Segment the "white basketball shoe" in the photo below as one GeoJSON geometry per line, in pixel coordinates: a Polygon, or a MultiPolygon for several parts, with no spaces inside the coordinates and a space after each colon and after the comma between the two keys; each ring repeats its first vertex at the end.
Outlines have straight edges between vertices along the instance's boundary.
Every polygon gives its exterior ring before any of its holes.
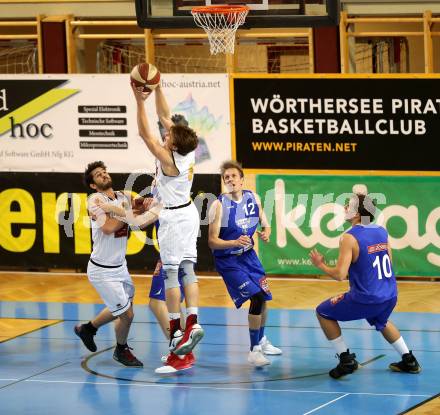
{"type": "Polygon", "coordinates": [[[248,362],[252,364],[253,366],[257,367],[261,367],[266,365],[270,365],[271,363],[264,355],[262,349],[260,345],[257,345],[253,347],[252,351],[249,352],[248,357],[248,362]]]}
{"type": "Polygon", "coordinates": [[[280,355],[282,354],[282,350],[272,345],[270,341],[268,340],[266,336],[265,336],[260,340],[259,345],[261,346],[262,350],[265,355],[280,355]]]}

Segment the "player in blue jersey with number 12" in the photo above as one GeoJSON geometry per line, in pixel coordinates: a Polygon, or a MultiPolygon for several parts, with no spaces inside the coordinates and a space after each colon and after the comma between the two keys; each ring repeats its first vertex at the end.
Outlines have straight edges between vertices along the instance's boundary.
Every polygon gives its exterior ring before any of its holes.
{"type": "Polygon", "coordinates": [[[255,252],[252,238],[256,231],[262,241],[268,242],[270,234],[270,228],[266,219],[259,200],[253,192],[248,190],[243,190],[244,174],[241,165],[235,161],[227,161],[222,164],[221,173],[227,192],[220,195],[210,209],[209,245],[213,252],[216,269],[222,277],[229,293],[236,307],[240,308],[243,303],[250,299],[249,315],[248,315],[250,342],[249,363],[258,368],[271,363],[264,355],[280,355],[282,351],[272,345],[264,334],[265,324],[267,313],[266,301],[272,298],[262,265],[255,252]],[[261,223],[261,231],[256,230],[261,223]]]}
{"type": "Polygon", "coordinates": [[[372,223],[376,210],[373,200],[367,195],[366,185],[354,185],[353,193],[345,207],[345,219],[351,223],[352,227],[341,236],[339,256],[335,267],[331,267],[325,264],[324,257],[316,250],[311,250],[310,257],[313,264],[335,280],[341,281],[349,278],[350,288],[348,292],[325,301],[318,306],[316,310],[321,327],[325,334],[336,350],[340,363],[328,373],[331,377],[336,378],[352,373],[359,366],[354,353],[350,353],[341,334],[341,330],[338,321],[348,321],[366,319],[370,325],[375,327],[402,357],[402,361],[389,364],[390,369],[397,372],[419,373],[421,368],[413,354],[408,348],[399,331],[388,318],[392,312],[397,302],[397,286],[391,260],[391,251],[388,241],[388,233],[384,228],[372,223]]]}

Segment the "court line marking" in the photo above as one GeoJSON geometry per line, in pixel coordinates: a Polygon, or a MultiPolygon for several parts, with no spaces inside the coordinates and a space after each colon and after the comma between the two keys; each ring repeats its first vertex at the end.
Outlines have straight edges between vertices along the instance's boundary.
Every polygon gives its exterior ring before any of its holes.
{"type": "MultiPolygon", "coordinates": [[[[229,381],[217,382],[184,382],[172,383],[175,385],[185,386],[186,385],[222,385],[245,384],[264,383],[273,382],[291,380],[301,379],[320,376],[327,375],[327,372],[321,372],[312,374],[299,376],[278,378],[271,378],[263,380],[240,381],[234,382],[229,381]]],[[[135,384],[154,384],[157,380],[140,380],[121,377],[100,373],[88,367],[89,360],[113,348],[114,346],[101,350],[90,355],[85,359],[81,361],[81,367],[87,372],[101,378],[132,382],[135,384]]],[[[371,361],[384,357],[384,355],[380,355],[366,362],[367,364],[371,361]]]]}
{"type": "Polygon", "coordinates": [[[0,390],[19,383],[28,381],[32,378],[34,377],[48,372],[64,366],[68,364],[70,364],[70,362],[64,362],[62,363],[34,374],[27,377],[18,379],[8,384],[1,386],[0,385],[0,390]]]}
{"type": "Polygon", "coordinates": [[[427,404],[433,400],[438,399],[436,398],[440,397],[440,393],[438,393],[423,401],[399,413],[398,415],[403,415],[409,413],[417,408],[424,406],[426,404],[427,404]]]}
{"type": "MultiPolygon", "coordinates": [[[[62,272],[26,271],[0,271],[0,275],[3,274],[20,274],[31,276],[36,275],[57,276],[61,275],[74,276],[80,276],[82,277],[87,275],[86,273],[68,272],[62,272]]],[[[299,281],[318,282],[322,282],[334,284],[338,284],[339,282],[332,279],[328,279],[316,278],[312,276],[309,278],[298,278],[293,275],[288,275],[281,277],[272,277],[268,273],[269,281],[299,281]]],[[[425,281],[411,280],[407,281],[403,279],[398,279],[397,282],[399,283],[424,284],[436,284],[436,281],[425,281]]],[[[222,280],[221,275],[199,275],[196,277],[203,279],[217,279],[222,280]]],[[[143,278],[152,278],[152,274],[131,274],[132,277],[143,278]]],[[[416,276],[409,276],[407,277],[399,277],[402,278],[408,279],[413,278],[420,278],[416,276]]],[[[421,277],[424,278],[440,278],[438,277],[421,277]]]]}
{"type": "MultiPolygon", "coordinates": [[[[279,344],[279,348],[294,349],[305,349],[334,350],[333,346],[313,346],[291,345],[279,344]]],[[[26,335],[26,338],[30,340],[45,340],[68,341],[78,341],[77,337],[35,337],[26,335]]],[[[137,340],[129,337],[130,343],[160,344],[167,344],[170,342],[163,340],[137,340]]],[[[242,343],[219,343],[205,342],[202,344],[212,346],[230,346],[243,347],[248,346],[248,344],[242,343]]],[[[353,347],[353,350],[364,351],[375,351],[379,352],[381,351],[388,352],[393,350],[389,348],[379,347],[373,348],[357,347],[353,347]]],[[[416,352],[431,353],[440,353],[440,350],[429,350],[412,348],[412,351],[416,352]]],[[[101,338],[94,340],[98,343],[114,343],[114,338],[101,338]]],[[[136,322],[143,324],[160,324],[156,322],[136,322]]],[[[73,321],[77,322],[77,320],[64,320],[63,322],[69,322],[73,321]]],[[[268,327],[272,327],[276,328],[279,326],[265,326],[268,327]]],[[[423,332],[423,330],[413,330],[419,332],[423,332]]],[[[209,326],[212,324],[204,324],[204,326],[209,326]]],[[[226,326],[233,326],[235,325],[224,325],[226,326]]],[[[436,330],[435,332],[440,332],[440,330],[436,330]]],[[[309,327],[301,327],[306,329],[309,327]]],[[[242,327],[241,325],[236,327],[242,327]]],[[[412,329],[407,331],[413,331],[412,329]]],[[[427,332],[431,332],[428,329],[427,332]]]]}
{"type": "MultiPolygon", "coordinates": [[[[279,348],[294,349],[309,349],[330,350],[334,350],[334,346],[311,346],[278,344],[279,348]]],[[[27,339],[32,340],[45,340],[68,341],[76,341],[79,339],[72,337],[40,337],[26,336],[27,339]]],[[[225,346],[244,347],[248,347],[248,343],[219,343],[205,342],[202,344],[212,346],[225,346]]],[[[137,340],[129,337],[130,343],[160,344],[169,344],[169,342],[164,340],[137,340]]],[[[389,352],[394,349],[378,347],[376,348],[354,347],[349,349],[351,350],[366,351],[389,352]]],[[[431,350],[412,348],[412,352],[435,353],[440,353],[440,350],[431,350]]],[[[95,343],[114,343],[114,338],[102,338],[100,339],[95,339],[95,343]]],[[[205,327],[210,325],[204,324],[205,327]]]]}
{"type": "MultiPolygon", "coordinates": [[[[15,336],[6,338],[7,339],[0,340],[0,344],[3,343],[10,341],[29,334],[54,325],[59,324],[59,323],[65,321],[61,319],[49,319],[52,320],[57,320],[57,321],[49,323],[37,328],[27,331],[24,332],[15,336]]],[[[46,319],[42,319],[28,318],[31,320],[39,320],[43,321],[46,319]]],[[[9,318],[8,316],[8,319],[17,319],[15,318],[9,318]]]]}
{"type": "MultiPolygon", "coordinates": [[[[231,387],[196,386],[191,386],[191,384],[180,385],[178,384],[162,384],[130,383],[108,382],[75,381],[61,380],[29,379],[24,380],[24,382],[44,383],[81,384],[87,384],[107,386],[126,386],[141,387],[164,388],[168,389],[172,388],[176,388],[210,390],[214,390],[251,391],[254,391],[288,393],[301,393],[324,394],[344,394],[366,396],[378,396],[401,397],[431,397],[431,395],[419,394],[404,394],[382,393],[358,392],[334,391],[301,390],[291,389],[275,389],[253,388],[231,387]]],[[[64,365],[70,362],[65,362],[64,365]]]]}
{"type": "Polygon", "coordinates": [[[347,396],[351,394],[349,393],[347,393],[343,395],[328,402],[313,409],[312,410],[305,413],[302,415],[307,415],[317,411],[347,396]]]}
{"type": "MultiPolygon", "coordinates": [[[[323,330],[318,326],[310,326],[288,325],[280,325],[268,324],[264,327],[269,328],[296,329],[300,329],[323,330]]],[[[204,323],[204,326],[215,327],[248,327],[247,323],[243,322],[243,324],[217,323],[204,323]]],[[[399,328],[399,331],[404,332],[431,333],[439,333],[440,330],[426,329],[406,328],[399,328]]],[[[367,332],[376,332],[375,328],[365,327],[343,327],[343,330],[349,331],[352,330],[367,332]]],[[[46,320],[41,318],[33,317],[2,317],[4,318],[22,320],[28,320],[26,319],[35,320],[46,320]]],[[[148,321],[140,320],[138,321],[133,321],[132,324],[150,324],[159,325],[158,321],[148,321]]],[[[59,319],[51,318],[51,320],[59,320],[59,322],[72,322],[87,321],[89,320],[65,319],[59,319]]],[[[136,342],[139,340],[133,340],[136,342]]],[[[362,350],[368,350],[367,348],[362,350]]],[[[379,350],[377,349],[371,349],[374,350],[379,350]]],[[[385,350],[390,350],[388,349],[382,349],[385,350]]]]}
{"type": "MultiPolygon", "coordinates": [[[[314,377],[325,376],[329,373],[327,372],[314,373],[300,376],[283,377],[271,378],[263,380],[238,381],[236,382],[227,381],[219,382],[178,382],[173,384],[184,385],[221,385],[244,384],[252,384],[266,382],[264,383],[272,382],[294,380],[314,377]]],[[[100,373],[90,368],[88,365],[89,360],[107,351],[111,350],[114,346],[111,346],[107,348],[91,354],[81,361],[81,367],[87,372],[101,378],[111,379],[136,383],[152,384],[156,382],[156,380],[140,380],[121,377],[100,373]]],[[[366,361],[359,364],[360,368],[384,357],[384,354],[380,354],[366,361]]]]}

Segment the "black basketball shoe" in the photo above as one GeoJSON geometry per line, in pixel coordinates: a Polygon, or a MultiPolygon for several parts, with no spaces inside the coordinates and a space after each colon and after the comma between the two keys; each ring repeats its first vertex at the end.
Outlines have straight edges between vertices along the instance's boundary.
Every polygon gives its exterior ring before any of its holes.
{"type": "Polygon", "coordinates": [[[127,346],[124,349],[120,350],[119,349],[117,345],[114,351],[113,358],[113,359],[126,366],[131,367],[143,367],[143,363],[138,360],[131,352],[131,348],[127,346]]]}
{"type": "Polygon", "coordinates": [[[408,373],[415,374],[419,373],[421,371],[421,367],[415,357],[413,355],[411,350],[410,352],[402,355],[402,360],[399,362],[392,363],[388,366],[392,371],[399,372],[404,372],[408,373]]]}
{"type": "Polygon", "coordinates": [[[347,351],[342,353],[338,355],[339,359],[339,364],[333,369],[328,373],[332,378],[337,379],[348,374],[352,373],[358,369],[359,365],[355,358],[357,358],[355,354],[349,352],[348,348],[347,351]]]}
{"type": "Polygon", "coordinates": [[[96,330],[94,334],[91,330],[88,329],[86,324],[80,324],[82,325],[77,325],[74,327],[74,331],[76,335],[80,338],[87,349],[92,352],[96,352],[97,351],[97,347],[94,341],[94,335],[96,334],[96,330]]]}

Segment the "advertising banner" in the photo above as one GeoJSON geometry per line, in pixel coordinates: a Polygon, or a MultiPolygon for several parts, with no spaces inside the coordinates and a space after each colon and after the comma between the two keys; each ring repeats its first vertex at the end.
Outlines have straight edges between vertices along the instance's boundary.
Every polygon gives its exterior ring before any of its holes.
{"type": "Polygon", "coordinates": [[[439,165],[436,149],[440,127],[440,77],[383,78],[337,77],[292,77],[278,76],[255,78],[235,77],[233,82],[236,157],[245,168],[264,169],[328,169],[351,170],[409,170],[439,171],[439,165]]]}
{"type": "Polygon", "coordinates": [[[339,239],[343,231],[348,229],[350,224],[344,220],[344,205],[352,190],[353,184],[366,184],[370,196],[377,202],[376,222],[386,228],[389,233],[389,240],[393,253],[393,265],[397,276],[440,276],[440,199],[437,194],[440,184],[440,177],[396,176],[330,176],[256,175],[257,192],[261,196],[265,211],[271,223],[272,231],[270,242],[266,244],[260,243],[259,255],[267,272],[275,274],[318,274],[322,272],[312,265],[308,255],[311,249],[316,248],[325,255],[328,264],[335,265],[338,254],[339,239]]]}
{"type": "MultiPolygon", "coordinates": [[[[0,173],[0,210],[1,214],[0,229],[0,266],[31,269],[65,268],[82,270],[86,269],[92,246],[90,224],[86,209],[87,193],[82,180],[82,174],[74,173],[0,173]]],[[[197,269],[203,271],[214,271],[212,255],[207,243],[208,228],[207,207],[221,191],[220,175],[196,174],[194,178],[192,197],[200,213],[201,221],[201,229],[198,241],[198,262],[197,269]]],[[[159,257],[155,231],[150,225],[145,231],[132,231],[128,241],[127,262],[130,269],[154,269],[156,261],[159,257]]],[[[115,190],[130,189],[140,194],[151,185],[152,177],[145,174],[130,176],[130,181],[127,174],[113,174],[110,170],[115,190]]]]}
{"type": "MultiPolygon", "coordinates": [[[[103,159],[114,172],[154,171],[154,160],[139,135],[136,119],[136,106],[129,82],[129,74],[99,75],[2,75],[0,82],[0,171],[69,172],[81,172],[89,162],[103,159]]],[[[199,146],[196,152],[196,173],[217,173],[219,164],[224,160],[231,157],[229,89],[228,77],[224,74],[163,74],[161,84],[172,113],[183,115],[199,137],[199,146]]],[[[159,136],[154,94],[147,99],[145,104],[152,131],[159,136]]]]}

